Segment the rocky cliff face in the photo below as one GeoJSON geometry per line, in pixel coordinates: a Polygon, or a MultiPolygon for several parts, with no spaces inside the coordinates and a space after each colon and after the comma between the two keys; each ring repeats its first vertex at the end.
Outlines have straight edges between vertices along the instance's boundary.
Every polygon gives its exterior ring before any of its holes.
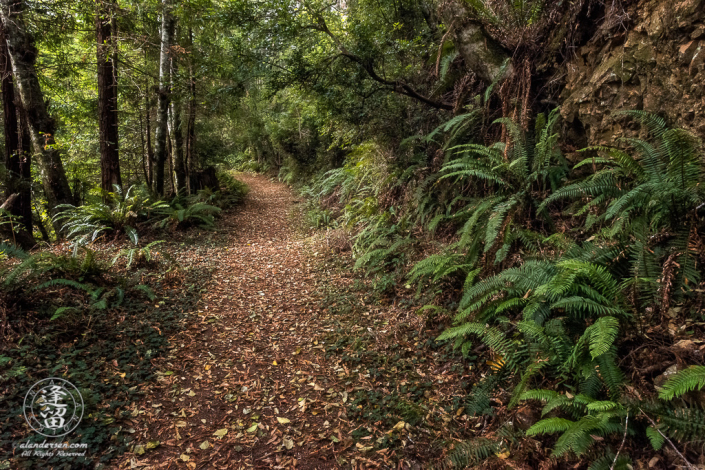
{"type": "Polygon", "coordinates": [[[567,122],[584,131],[587,142],[593,144],[614,142],[614,137],[623,134],[618,122],[610,118],[612,112],[619,110],[641,109],[667,116],[671,123],[693,131],[705,138],[705,0],[641,0],[628,7],[622,20],[608,32],[597,29],[591,41],[576,50],[575,57],[565,65],[565,87],[560,96],[561,111],[567,122]]]}

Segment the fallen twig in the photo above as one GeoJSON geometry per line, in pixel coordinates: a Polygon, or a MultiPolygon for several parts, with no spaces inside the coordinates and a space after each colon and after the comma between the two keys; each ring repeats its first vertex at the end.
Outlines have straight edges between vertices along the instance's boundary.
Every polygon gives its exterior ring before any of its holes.
{"type": "Polygon", "coordinates": [[[677,454],[685,463],[688,469],[695,470],[695,468],[676,447],[670,439],[666,436],[659,430],[656,422],[650,417],[640,408],[640,412],[647,418],[654,428],[669,444],[672,448],[677,454]]]}
{"type": "Polygon", "coordinates": [[[629,414],[628,412],[625,418],[625,428],[622,442],[617,452],[610,468],[610,470],[614,470],[618,457],[622,450],[626,440],[628,428],[628,424],[629,414]]]}

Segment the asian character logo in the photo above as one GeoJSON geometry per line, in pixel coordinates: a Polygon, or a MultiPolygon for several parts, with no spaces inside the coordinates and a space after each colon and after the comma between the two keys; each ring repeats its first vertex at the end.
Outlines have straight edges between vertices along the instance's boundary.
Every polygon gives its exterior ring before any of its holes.
{"type": "Polygon", "coordinates": [[[81,394],[75,386],[66,380],[58,378],[49,378],[40,381],[32,386],[25,397],[24,406],[25,419],[33,430],[44,436],[51,437],[58,437],[66,435],[75,429],[83,418],[84,404],[81,394]]]}

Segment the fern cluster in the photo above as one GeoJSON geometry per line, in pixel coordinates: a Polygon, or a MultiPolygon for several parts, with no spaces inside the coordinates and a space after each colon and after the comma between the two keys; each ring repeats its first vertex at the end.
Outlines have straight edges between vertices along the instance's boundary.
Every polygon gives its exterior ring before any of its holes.
{"type": "Polygon", "coordinates": [[[508,367],[516,371],[521,377],[513,395],[512,406],[532,379],[539,376],[544,378],[571,375],[579,386],[591,390],[604,390],[612,396],[618,396],[623,376],[616,365],[616,342],[621,322],[629,318],[618,283],[605,268],[594,264],[574,259],[564,259],[556,261],[529,261],[519,267],[505,270],[468,288],[462,298],[456,320],[457,326],[447,329],[438,340],[453,339],[465,352],[472,347],[472,338],[476,338],[504,359],[508,367]],[[511,338],[504,333],[511,329],[520,333],[511,338]]]}
{"type": "Polygon", "coordinates": [[[81,206],[66,205],[56,206],[59,211],[53,219],[61,225],[66,237],[72,239],[76,248],[92,243],[102,235],[111,232],[126,235],[136,245],[138,225],[149,225],[164,228],[170,225],[181,228],[193,225],[209,228],[214,226],[215,217],[221,210],[221,206],[241,201],[248,192],[247,186],[227,173],[220,173],[219,178],[224,187],[223,192],[209,189],[200,190],[196,195],[179,195],[170,201],[155,200],[144,187],[132,186],[124,192],[118,185],[114,185],[115,191],[106,195],[106,202],[89,203],[81,206]]]}
{"type": "MultiPolygon", "coordinates": [[[[584,394],[574,395],[548,390],[531,390],[522,393],[521,400],[535,400],[543,402],[542,419],[536,423],[527,431],[527,436],[561,433],[553,449],[554,455],[559,456],[569,453],[579,456],[589,453],[600,437],[617,436],[634,436],[641,435],[648,438],[654,450],[660,450],[667,437],[683,442],[705,442],[705,412],[699,407],[685,406],[666,401],[657,402],[627,399],[613,400],[599,400],[584,394]]],[[[694,377],[699,372],[701,381],[702,371],[695,371],[674,378],[671,390],[678,390],[684,393],[693,388],[703,388],[704,384],[694,377]]],[[[614,456],[608,448],[606,453],[596,459],[590,468],[603,468],[601,462],[614,462],[614,456]]],[[[669,400],[674,394],[662,392],[660,397],[669,400]]],[[[624,455],[625,463],[629,456],[624,455]]]]}
{"type": "MultiPolygon", "coordinates": [[[[702,278],[702,212],[705,207],[704,168],[699,139],[682,129],[670,129],[660,117],[640,111],[616,113],[617,117],[635,120],[649,133],[646,139],[624,138],[614,147],[591,147],[580,151],[586,158],[570,169],[559,148],[558,111],[536,117],[531,133],[507,117],[495,121],[504,134],[502,141],[486,146],[471,140],[486,117],[477,107],[442,124],[427,135],[409,138],[410,164],[396,172],[377,157],[378,149],[372,144],[361,145],[342,168],[329,171],[305,190],[312,198],[336,198],[344,207],[339,222],[355,233],[353,250],[357,267],[369,273],[404,272],[409,283],[440,293],[446,285],[463,288],[458,304],[427,305],[424,310],[457,309],[454,324],[437,338],[450,341],[466,355],[479,343],[491,351],[495,373],[514,379],[510,409],[523,400],[544,400],[544,418],[530,429],[531,435],[560,433],[554,454],[591,455],[593,468],[629,468],[630,458],[603,444],[594,446],[601,438],[646,435],[654,442],[666,435],[679,440],[693,440],[702,429],[701,411],[677,400],[704,385],[702,366],[685,369],[664,385],[659,403],[633,401],[624,394],[626,378],[616,359],[626,332],[644,320],[644,312],[668,310],[669,305],[694,297],[702,278]],[[455,231],[456,237],[429,256],[409,266],[413,248],[441,233],[445,236],[455,231]],[[658,421],[658,429],[643,425],[647,414],[658,421]],[[403,194],[404,204],[399,203],[388,194],[403,194]],[[548,391],[540,388],[559,383],[560,390],[548,391]]],[[[485,412],[480,388],[471,395],[472,411],[485,412]]],[[[468,445],[471,453],[480,444],[476,442],[468,445]]]]}
{"type": "Polygon", "coordinates": [[[152,300],[156,297],[153,291],[145,284],[120,282],[112,288],[100,287],[98,281],[106,271],[106,267],[99,263],[93,251],[85,247],[81,247],[84,257],[59,255],[46,251],[42,251],[32,254],[14,246],[0,243],[0,253],[10,259],[15,259],[20,262],[10,266],[5,263],[0,271],[0,291],[6,303],[11,299],[37,292],[58,288],[69,288],[81,291],[85,296],[88,303],[70,306],[62,306],[55,309],[50,319],[55,320],[66,315],[102,311],[122,305],[128,292],[138,293],[152,300]]]}
{"type": "Polygon", "coordinates": [[[128,290],[141,294],[153,300],[155,295],[148,285],[125,282],[119,283],[112,288],[100,287],[98,281],[106,271],[106,267],[101,265],[96,258],[95,252],[82,246],[83,257],[58,255],[45,251],[30,254],[16,247],[2,243],[0,247],[0,252],[8,258],[20,261],[10,267],[4,264],[0,273],[0,293],[4,296],[6,301],[10,298],[55,288],[70,288],[83,292],[87,299],[87,305],[64,306],[56,308],[50,320],[55,320],[69,313],[78,314],[84,312],[102,311],[122,305],[128,290]]]}
{"type": "Polygon", "coordinates": [[[115,191],[110,193],[106,196],[107,202],[99,202],[77,206],[67,204],[57,206],[58,213],[54,217],[54,221],[61,224],[67,238],[74,239],[75,246],[82,246],[94,241],[103,233],[109,231],[123,232],[128,234],[135,233],[135,226],[138,220],[151,217],[156,211],[164,209],[167,205],[161,201],[153,201],[144,188],[133,185],[124,192],[120,186],[114,185],[115,191]]]}
{"type": "MultiPolygon", "coordinates": [[[[530,142],[510,120],[500,120],[506,127],[513,146],[468,144],[451,148],[449,152],[460,151],[460,157],[444,164],[439,181],[450,178],[461,188],[467,180],[484,189],[480,195],[468,198],[461,193],[455,199],[465,217],[449,212],[439,217],[460,225],[460,241],[418,263],[409,273],[411,281],[426,282],[460,274],[467,277],[454,324],[437,338],[452,341],[466,354],[478,340],[500,358],[501,365],[517,377],[509,408],[524,400],[542,400],[544,418],[529,429],[527,435],[560,434],[553,454],[584,456],[601,437],[646,434],[657,447],[666,435],[683,442],[705,436],[701,409],[665,401],[658,404],[629,401],[622,394],[625,377],[617,363],[617,349],[624,330],[633,325],[634,299],[666,309],[671,301],[686,297],[702,279],[698,270],[700,221],[698,213],[705,205],[699,140],[684,130],[668,128],[662,118],[642,112],[621,113],[639,121],[649,132],[653,140],[623,139],[626,146],[636,151],[604,147],[584,149],[600,156],[577,163],[573,170],[595,169],[583,180],[565,186],[565,160],[555,151],[556,135],[548,131],[555,122],[552,114],[545,124],[538,118],[536,139],[530,142]],[[563,200],[580,200],[582,205],[568,207],[568,214],[584,221],[583,230],[593,233],[589,242],[574,243],[555,231],[548,212],[563,200]],[[487,265],[504,263],[508,254],[521,249],[524,263],[487,276],[487,265]],[[624,428],[629,417],[643,416],[647,407],[658,423],[658,430],[639,424],[624,428]],[[559,382],[580,393],[533,389],[538,384],[559,382]]],[[[705,374],[701,365],[681,371],[664,385],[659,398],[670,400],[705,387],[705,374]]],[[[625,468],[630,460],[626,454],[616,459],[613,449],[602,450],[590,468],[625,468]]]]}
{"type": "Polygon", "coordinates": [[[640,111],[625,111],[616,115],[634,118],[648,130],[652,140],[626,138],[621,140],[626,149],[603,147],[590,147],[583,151],[596,153],[599,157],[583,159],[575,168],[591,165],[597,170],[585,179],[557,190],[543,203],[542,207],[563,199],[587,200],[577,215],[587,214],[586,228],[598,228],[597,236],[618,242],[629,255],[630,275],[633,287],[639,290],[642,297],[661,304],[666,309],[671,298],[678,299],[690,291],[702,278],[696,266],[700,254],[696,246],[699,227],[699,213],[705,206],[705,190],[702,184],[705,168],[701,162],[700,139],[685,130],[668,128],[664,120],[658,116],[640,111]]]}

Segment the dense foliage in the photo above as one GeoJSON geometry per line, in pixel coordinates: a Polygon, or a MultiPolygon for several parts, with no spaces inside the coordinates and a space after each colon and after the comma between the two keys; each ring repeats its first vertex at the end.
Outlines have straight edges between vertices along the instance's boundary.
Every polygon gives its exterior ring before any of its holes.
{"type": "MultiPolygon", "coordinates": [[[[433,347],[455,348],[473,379],[460,403],[468,416],[482,417],[484,426],[466,443],[443,442],[447,464],[457,467],[497,464],[515,452],[531,467],[547,460],[597,469],[625,469],[657,452],[676,466],[703,461],[705,364],[703,358],[705,162],[701,135],[674,125],[663,114],[631,109],[616,110],[609,119],[620,134],[609,142],[587,142],[587,132],[561,117],[559,64],[590,37],[578,25],[600,19],[605,36],[629,26],[621,5],[607,2],[350,0],[337,2],[278,0],[130,0],[31,2],[1,1],[5,169],[2,176],[9,207],[0,216],[3,262],[0,272],[0,334],[9,338],[0,350],[0,369],[15,411],[31,370],[28,348],[35,346],[63,366],[79,364],[89,380],[104,373],[62,356],[59,344],[80,341],[85,354],[94,355],[87,341],[106,331],[118,347],[111,357],[137,353],[141,361],[130,384],[150,377],[149,358],[165,347],[164,338],[150,337],[153,347],[136,347],[121,336],[163,321],[156,314],[140,318],[144,303],[155,299],[154,287],[179,269],[163,248],[176,230],[214,230],[222,210],[242,201],[248,189],[227,171],[262,172],[296,188],[304,199],[308,227],[325,232],[336,253],[349,251],[358,275],[369,282],[378,303],[408,301],[437,339],[433,347]],[[129,323],[111,331],[110,317],[131,317],[129,323]],[[19,112],[13,119],[7,97],[16,91],[19,112]],[[28,83],[44,95],[30,102],[28,83]],[[536,441],[552,452],[526,451],[536,441]],[[488,426],[485,417],[502,416],[488,426]]],[[[126,383],[109,406],[92,417],[105,460],[127,449],[129,439],[121,435],[113,449],[109,430],[98,425],[127,415],[119,402],[138,399],[126,383]]],[[[363,409],[374,400],[405,410],[381,396],[356,399],[354,412],[361,419],[376,419],[382,412],[363,409]]],[[[165,330],[172,327],[182,310],[164,316],[165,330]]]]}

